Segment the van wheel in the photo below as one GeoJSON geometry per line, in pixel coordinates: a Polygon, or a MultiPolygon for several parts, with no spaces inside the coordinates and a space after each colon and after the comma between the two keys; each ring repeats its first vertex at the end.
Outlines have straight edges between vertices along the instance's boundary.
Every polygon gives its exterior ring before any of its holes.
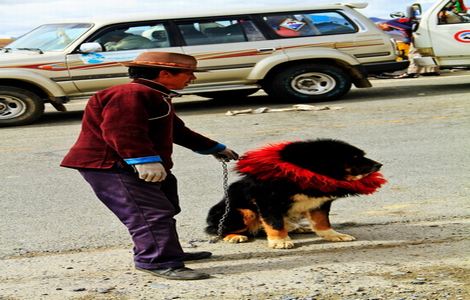
{"type": "Polygon", "coordinates": [[[214,92],[209,92],[197,93],[196,95],[203,97],[223,100],[224,99],[231,99],[244,98],[258,91],[260,89],[243,89],[241,90],[233,90],[214,92]]]}
{"type": "Polygon", "coordinates": [[[318,64],[306,64],[304,65],[298,65],[287,68],[282,71],[274,77],[265,90],[270,96],[278,98],[279,97],[289,102],[304,102],[327,101],[338,99],[349,91],[351,87],[351,77],[344,71],[337,67],[318,64]]]}
{"type": "Polygon", "coordinates": [[[20,88],[5,86],[0,86],[0,126],[8,126],[23,125],[31,123],[39,118],[43,113],[45,108],[44,103],[37,95],[27,90],[20,88]]]}

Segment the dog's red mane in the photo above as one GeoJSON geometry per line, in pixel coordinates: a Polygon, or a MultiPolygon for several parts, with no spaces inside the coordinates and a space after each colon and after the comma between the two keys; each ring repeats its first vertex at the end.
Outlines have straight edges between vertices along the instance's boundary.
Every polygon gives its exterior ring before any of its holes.
{"type": "Polygon", "coordinates": [[[293,182],[303,189],[317,189],[323,192],[333,192],[339,189],[343,189],[360,194],[372,194],[386,182],[381,173],[377,172],[372,173],[362,179],[353,181],[338,180],[319,174],[313,172],[288,162],[281,160],[280,151],[291,142],[285,142],[283,143],[275,144],[245,153],[236,163],[235,170],[242,174],[250,175],[254,176],[260,180],[265,180],[286,179],[293,182]]]}

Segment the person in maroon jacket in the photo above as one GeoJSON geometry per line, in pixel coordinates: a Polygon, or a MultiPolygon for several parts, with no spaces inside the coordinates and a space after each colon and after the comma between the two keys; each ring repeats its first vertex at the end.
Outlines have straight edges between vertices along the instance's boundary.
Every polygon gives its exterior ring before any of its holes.
{"type": "Polygon", "coordinates": [[[217,158],[227,161],[239,159],[234,151],[219,143],[189,129],[175,113],[172,102],[172,97],[178,94],[172,91],[182,89],[197,77],[192,73],[198,71],[195,57],[183,54],[163,52],[143,52],[135,60],[123,64],[129,67],[129,75],[134,81],[106,89],[97,93],[90,98],[84,112],[81,131],[77,140],[63,160],[61,166],[77,169],[93,189],[98,198],[113,212],[128,229],[134,244],[134,260],[136,269],[167,279],[192,280],[209,278],[209,275],[185,267],[184,261],[207,258],[211,256],[210,252],[200,252],[184,253],[178,238],[174,216],[180,212],[176,178],[170,172],[173,165],[171,157],[174,143],[202,154],[212,154],[217,158]]]}

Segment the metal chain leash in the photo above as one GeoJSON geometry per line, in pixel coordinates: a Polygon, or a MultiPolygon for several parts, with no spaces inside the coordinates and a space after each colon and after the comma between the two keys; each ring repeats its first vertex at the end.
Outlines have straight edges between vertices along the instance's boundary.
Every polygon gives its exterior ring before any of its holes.
{"type": "Polygon", "coordinates": [[[213,241],[210,242],[214,242],[214,243],[223,238],[223,228],[225,220],[227,217],[230,210],[230,202],[228,194],[228,169],[227,164],[225,161],[221,161],[223,170],[223,187],[224,191],[225,207],[224,213],[219,221],[217,233],[217,237],[211,240],[213,241]]]}

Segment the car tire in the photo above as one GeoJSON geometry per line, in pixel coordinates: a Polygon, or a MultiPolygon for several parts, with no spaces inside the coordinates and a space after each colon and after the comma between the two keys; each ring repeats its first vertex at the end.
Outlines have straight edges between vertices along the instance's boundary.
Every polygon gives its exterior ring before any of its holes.
{"type": "Polygon", "coordinates": [[[352,83],[350,77],[345,71],[338,67],[328,65],[314,64],[305,64],[292,66],[282,70],[267,83],[265,90],[270,96],[281,99],[287,102],[303,103],[321,101],[329,101],[337,99],[346,94],[351,88],[352,83]]]}
{"type": "Polygon", "coordinates": [[[226,91],[210,92],[197,93],[196,95],[207,98],[219,99],[223,100],[224,99],[231,99],[231,100],[235,99],[248,97],[250,95],[255,93],[260,89],[243,89],[241,90],[230,90],[226,91]]]}
{"type": "Polygon", "coordinates": [[[14,126],[30,124],[43,115],[45,107],[44,102],[35,94],[27,90],[21,88],[5,86],[0,86],[0,126],[14,126]]]}

